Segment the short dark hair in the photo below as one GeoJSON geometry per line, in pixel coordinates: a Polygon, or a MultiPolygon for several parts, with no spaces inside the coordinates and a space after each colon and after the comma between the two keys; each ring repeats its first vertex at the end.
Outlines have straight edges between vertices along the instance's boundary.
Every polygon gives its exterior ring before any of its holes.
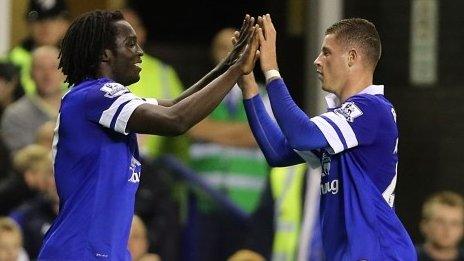
{"type": "Polygon", "coordinates": [[[118,11],[95,10],[84,14],[75,19],[69,28],[64,37],[61,44],[60,59],[59,67],[66,76],[66,81],[71,85],[78,83],[88,78],[96,78],[101,57],[105,49],[110,49],[114,51],[117,29],[114,23],[123,19],[123,15],[118,11]]]}
{"type": "Polygon", "coordinates": [[[19,77],[19,69],[17,66],[10,62],[4,61],[0,61],[0,78],[2,78],[9,82],[18,77],[19,77]]]}
{"type": "Polygon", "coordinates": [[[338,40],[345,44],[352,45],[356,45],[361,46],[365,53],[369,63],[375,68],[376,65],[381,55],[381,43],[379,35],[374,24],[369,21],[365,19],[359,18],[350,18],[341,20],[328,28],[325,33],[327,35],[334,34],[338,40]]]}
{"type": "Polygon", "coordinates": [[[15,88],[13,94],[14,100],[18,99],[24,95],[24,89],[21,83],[20,78],[20,67],[8,61],[1,61],[0,64],[0,78],[3,79],[7,82],[17,81],[16,82],[15,88]]]}

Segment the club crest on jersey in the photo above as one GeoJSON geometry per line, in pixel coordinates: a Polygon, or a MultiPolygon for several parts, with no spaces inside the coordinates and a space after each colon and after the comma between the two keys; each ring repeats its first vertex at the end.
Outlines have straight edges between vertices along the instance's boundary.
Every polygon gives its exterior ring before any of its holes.
{"type": "Polygon", "coordinates": [[[141,170],[141,164],[138,160],[133,157],[132,156],[131,164],[129,168],[131,176],[130,177],[128,181],[132,183],[138,183],[140,182],[141,170]]]}
{"type": "Polygon", "coordinates": [[[112,83],[106,83],[102,86],[100,90],[104,92],[105,92],[105,97],[112,98],[119,96],[127,92],[128,92],[128,88],[118,83],[110,82],[112,83]]]}
{"type": "Polygon", "coordinates": [[[344,117],[348,122],[353,122],[355,118],[356,118],[362,115],[364,113],[352,102],[346,102],[339,108],[334,110],[334,113],[344,117]]]}
{"type": "Polygon", "coordinates": [[[329,175],[330,168],[330,164],[331,160],[330,156],[328,152],[324,151],[322,155],[321,161],[322,169],[322,177],[329,175]]]}

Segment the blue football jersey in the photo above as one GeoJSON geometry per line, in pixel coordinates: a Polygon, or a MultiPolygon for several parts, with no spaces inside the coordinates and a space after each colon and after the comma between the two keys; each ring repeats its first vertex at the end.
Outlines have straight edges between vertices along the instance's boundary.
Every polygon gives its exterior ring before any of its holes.
{"type": "Polygon", "coordinates": [[[39,260],[91,260],[96,259],[119,260],[130,260],[130,255],[127,249],[127,243],[134,210],[135,194],[139,183],[141,170],[135,133],[126,133],[126,125],[133,111],[147,100],[134,96],[125,86],[104,78],[85,81],[72,87],[63,98],[53,140],[54,172],[58,195],[60,199],[59,214],[46,236],[39,256],[39,260]]]}
{"type": "MultiPolygon", "coordinates": [[[[398,158],[397,152],[398,142],[398,134],[395,111],[392,105],[383,95],[383,86],[372,85],[356,95],[351,97],[340,105],[337,101],[335,96],[328,97],[329,108],[328,112],[311,119],[321,131],[331,147],[322,150],[320,156],[322,168],[322,173],[320,189],[321,199],[320,212],[321,218],[322,238],[325,255],[328,260],[416,260],[416,254],[410,237],[394,211],[394,203],[398,158]]],[[[300,156],[306,152],[299,152],[300,156]]]]}

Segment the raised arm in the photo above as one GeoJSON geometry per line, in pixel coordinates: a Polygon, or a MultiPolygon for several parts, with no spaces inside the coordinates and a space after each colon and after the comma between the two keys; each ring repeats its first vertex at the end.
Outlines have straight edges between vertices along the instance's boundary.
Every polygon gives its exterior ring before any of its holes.
{"type": "Polygon", "coordinates": [[[259,30],[260,44],[260,58],[261,68],[266,77],[266,86],[268,91],[272,109],[277,122],[288,142],[291,148],[302,151],[306,151],[329,147],[327,140],[319,129],[299,107],[295,103],[289,93],[285,84],[281,78],[278,70],[276,54],[276,31],[273,25],[269,14],[259,18],[258,23],[263,27],[259,30]]]}
{"type": "MultiPolygon", "coordinates": [[[[252,27],[247,31],[246,44],[243,51],[239,57],[226,71],[203,88],[192,93],[170,107],[158,106],[157,105],[143,104],[136,108],[129,120],[127,126],[127,130],[132,132],[162,135],[179,135],[184,133],[191,127],[207,116],[216,107],[237,81],[240,76],[244,74],[248,74],[254,68],[255,57],[258,46],[257,25],[252,27]]],[[[252,17],[250,20],[253,25],[254,20],[252,17]]]]}
{"type": "Polygon", "coordinates": [[[274,167],[281,166],[288,166],[303,162],[303,159],[298,156],[291,147],[280,129],[267,112],[258,91],[258,87],[252,72],[248,75],[243,76],[239,82],[239,85],[242,89],[244,100],[244,104],[248,120],[252,131],[257,141],[267,160],[269,165],[274,167]]]}

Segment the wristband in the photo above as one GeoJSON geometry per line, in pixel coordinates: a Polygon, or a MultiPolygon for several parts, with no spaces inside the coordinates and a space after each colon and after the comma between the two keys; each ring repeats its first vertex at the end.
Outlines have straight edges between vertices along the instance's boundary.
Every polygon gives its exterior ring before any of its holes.
{"type": "Polygon", "coordinates": [[[267,82],[268,82],[273,78],[281,78],[281,76],[278,70],[272,69],[270,70],[269,70],[265,72],[264,73],[266,81],[267,82]]]}

